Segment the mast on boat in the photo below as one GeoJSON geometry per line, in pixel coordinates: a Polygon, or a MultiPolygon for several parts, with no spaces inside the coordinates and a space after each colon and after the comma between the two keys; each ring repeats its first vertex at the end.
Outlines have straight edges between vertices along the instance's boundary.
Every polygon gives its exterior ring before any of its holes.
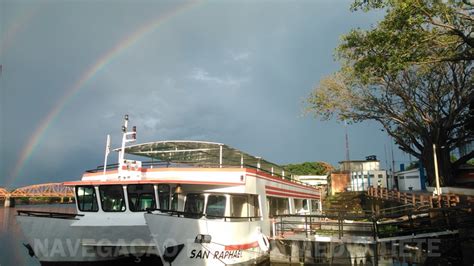
{"type": "Polygon", "coordinates": [[[105,177],[107,166],[107,162],[108,156],[110,152],[110,134],[107,134],[106,144],[105,153],[103,174],[105,177]]]}
{"type": "Polygon", "coordinates": [[[136,126],[133,126],[131,132],[128,132],[128,124],[129,116],[126,114],[124,117],[124,124],[122,127],[122,131],[123,133],[121,147],[119,155],[119,167],[121,170],[123,166],[126,166],[127,162],[124,157],[125,155],[125,144],[131,142],[135,142],[136,140],[136,126]]]}
{"type": "MultiPolygon", "coordinates": [[[[135,142],[136,140],[136,126],[132,126],[132,131],[128,132],[128,124],[129,116],[126,114],[124,117],[124,123],[122,127],[122,134],[123,132],[121,146],[119,150],[118,162],[118,166],[119,172],[126,171],[131,169],[134,170],[138,170],[141,166],[141,162],[137,161],[125,160],[125,147],[126,143],[135,142]]],[[[107,135],[104,162],[103,176],[105,177],[107,168],[107,164],[108,156],[110,152],[110,147],[111,143],[110,136],[109,134],[107,135]]]]}

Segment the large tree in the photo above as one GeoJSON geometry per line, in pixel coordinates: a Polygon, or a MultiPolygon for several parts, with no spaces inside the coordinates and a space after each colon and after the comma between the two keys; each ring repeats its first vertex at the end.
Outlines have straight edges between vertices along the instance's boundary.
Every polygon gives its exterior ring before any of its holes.
{"type": "Polygon", "coordinates": [[[353,30],[343,38],[337,54],[342,63],[342,68],[336,73],[323,79],[308,99],[308,110],[325,119],[335,116],[341,120],[357,122],[368,120],[378,121],[395,140],[401,149],[420,159],[426,168],[429,181],[433,184],[434,175],[433,152],[432,144],[436,144],[438,148],[439,167],[442,185],[451,185],[456,169],[474,156],[474,151],[454,162],[450,161],[450,153],[460,145],[473,140],[473,133],[469,128],[472,113],[468,105],[474,101],[473,66],[473,28],[472,5],[459,1],[444,2],[415,0],[392,0],[382,1],[357,1],[353,7],[367,9],[384,7],[387,13],[385,17],[375,28],[368,30],[353,30]]]}

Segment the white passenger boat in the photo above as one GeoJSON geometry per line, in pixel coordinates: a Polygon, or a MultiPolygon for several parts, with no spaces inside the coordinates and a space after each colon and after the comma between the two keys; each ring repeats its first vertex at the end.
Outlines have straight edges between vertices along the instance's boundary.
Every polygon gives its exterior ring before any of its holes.
{"type": "Polygon", "coordinates": [[[264,263],[269,259],[269,237],[273,229],[271,217],[280,214],[309,213],[316,212],[320,205],[320,193],[318,189],[298,182],[287,176],[282,168],[259,157],[250,155],[220,143],[197,141],[162,141],[126,146],[128,142],[135,140],[136,131],[127,132],[128,118],[126,116],[121,147],[115,150],[119,152],[119,164],[112,166],[102,167],[85,173],[80,181],[68,182],[63,184],[75,187],[77,215],[57,214],[20,211],[17,219],[29,241],[30,252],[35,254],[41,262],[60,262],[111,261],[124,258],[136,258],[166,265],[208,265],[264,263]],[[124,158],[126,154],[149,158],[152,162],[143,162],[124,158]]]}

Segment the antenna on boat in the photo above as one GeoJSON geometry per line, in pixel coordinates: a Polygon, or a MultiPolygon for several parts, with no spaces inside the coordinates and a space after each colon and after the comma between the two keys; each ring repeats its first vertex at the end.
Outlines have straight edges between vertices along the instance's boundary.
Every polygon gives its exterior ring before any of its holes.
{"type": "Polygon", "coordinates": [[[129,142],[133,142],[136,141],[136,126],[133,126],[132,131],[128,133],[128,124],[129,116],[126,114],[124,117],[124,125],[122,126],[122,130],[123,134],[121,147],[119,155],[119,165],[120,169],[121,167],[125,162],[124,157],[125,151],[125,144],[129,142]]]}
{"type": "Polygon", "coordinates": [[[128,116],[127,113],[124,117],[124,124],[122,127],[122,134],[123,132],[121,147],[119,155],[119,167],[120,165],[120,168],[124,161],[124,151],[126,139],[126,136],[128,124],[128,116]]]}
{"type": "Polygon", "coordinates": [[[108,156],[110,152],[110,136],[108,133],[107,135],[105,151],[104,165],[103,170],[103,174],[105,177],[107,166],[107,162],[108,156]]]}

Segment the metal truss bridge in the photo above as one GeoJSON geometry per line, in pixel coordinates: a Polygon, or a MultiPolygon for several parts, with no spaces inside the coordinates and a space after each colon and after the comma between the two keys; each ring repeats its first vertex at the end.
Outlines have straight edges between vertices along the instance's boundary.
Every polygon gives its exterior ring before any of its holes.
{"type": "Polygon", "coordinates": [[[10,191],[0,186],[0,198],[5,200],[5,206],[9,206],[12,199],[24,197],[49,198],[57,197],[60,198],[74,197],[74,188],[65,186],[60,183],[47,183],[43,184],[39,184],[22,187],[10,191]]]}

